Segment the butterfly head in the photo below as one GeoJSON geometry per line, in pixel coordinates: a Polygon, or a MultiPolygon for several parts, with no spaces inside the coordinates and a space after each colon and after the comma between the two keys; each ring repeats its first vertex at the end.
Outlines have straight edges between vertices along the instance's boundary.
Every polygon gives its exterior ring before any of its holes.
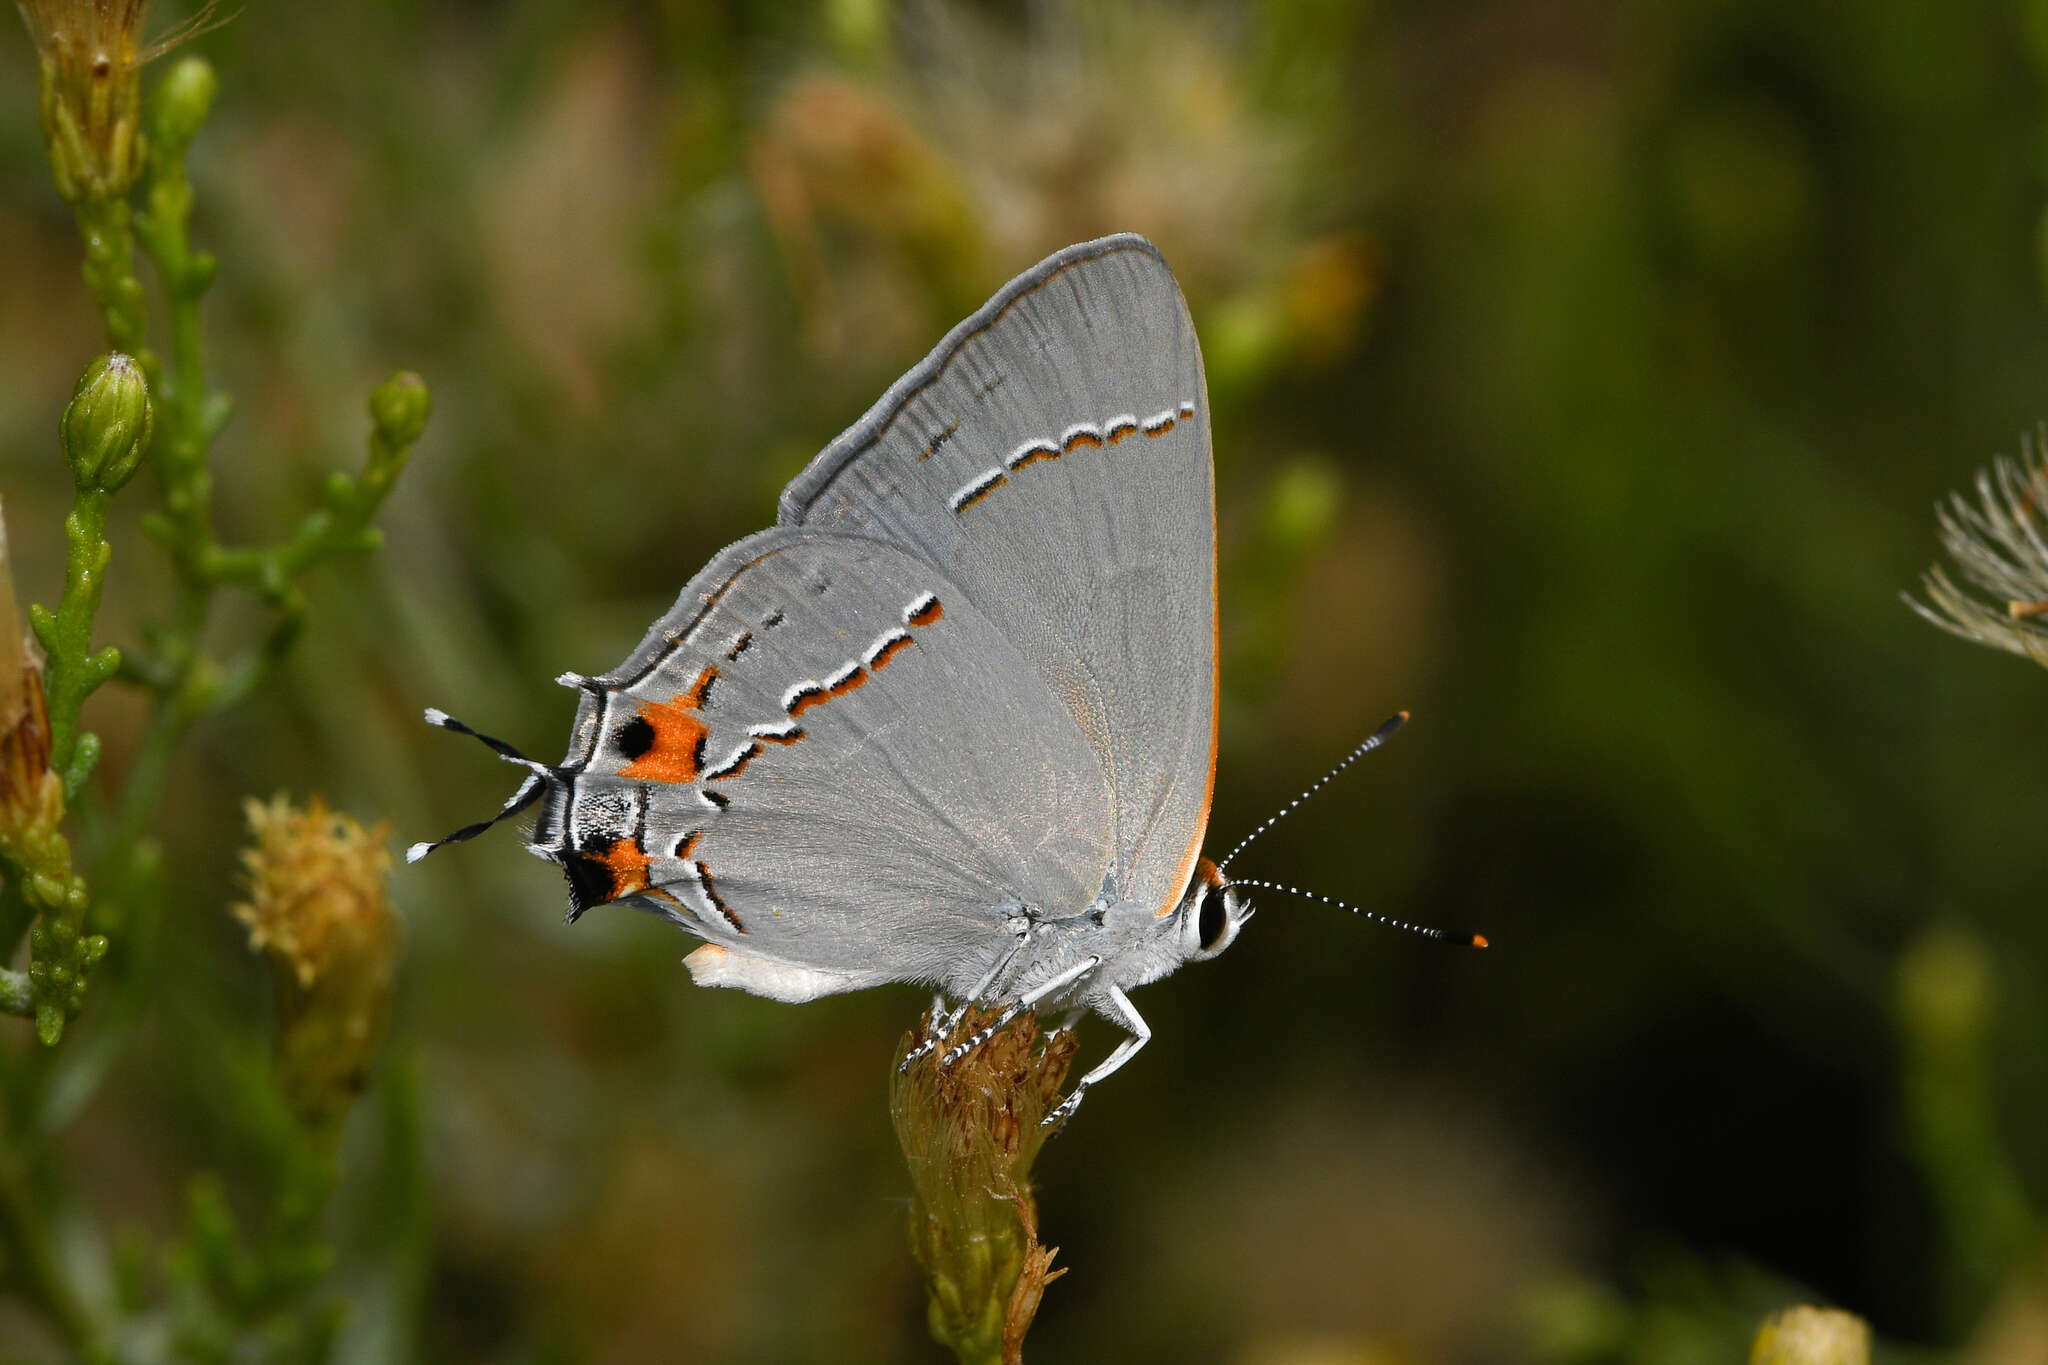
{"type": "Polygon", "coordinates": [[[1205,961],[1218,956],[1230,946],[1245,923],[1256,913],[1235,885],[1225,879],[1214,862],[1205,857],[1197,862],[1196,870],[1176,912],[1175,928],[1182,961],[1205,961]]]}

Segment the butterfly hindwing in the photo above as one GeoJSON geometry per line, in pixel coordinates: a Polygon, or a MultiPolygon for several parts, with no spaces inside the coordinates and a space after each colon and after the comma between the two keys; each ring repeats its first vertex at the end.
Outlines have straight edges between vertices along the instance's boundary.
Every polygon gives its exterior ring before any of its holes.
{"type": "Polygon", "coordinates": [[[874,540],[779,527],[736,544],[714,560],[618,670],[588,681],[566,769],[574,778],[544,805],[535,843],[565,849],[579,904],[629,897],[714,942],[758,958],[846,976],[846,990],[887,980],[932,980],[999,950],[1007,918],[1026,909],[1069,913],[1095,898],[1112,857],[1108,791],[1092,748],[1028,661],[955,582],[904,551],[874,540]]]}

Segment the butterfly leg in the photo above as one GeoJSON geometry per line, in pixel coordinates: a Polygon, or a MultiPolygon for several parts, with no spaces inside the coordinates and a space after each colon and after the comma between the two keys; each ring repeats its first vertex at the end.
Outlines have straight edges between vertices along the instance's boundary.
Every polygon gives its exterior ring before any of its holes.
{"type": "Polygon", "coordinates": [[[1113,1012],[1113,1021],[1129,1034],[1104,1061],[1082,1077],[1068,1096],[1041,1121],[1043,1126],[1059,1128],[1074,1114],[1087,1090],[1118,1070],[1150,1041],[1151,1030],[1120,988],[1111,987],[1106,993],[1109,1012],[1113,1012]]]}
{"type": "Polygon", "coordinates": [[[958,1009],[949,1011],[942,993],[934,993],[930,1027],[919,1043],[908,1052],[899,1065],[899,1074],[907,1074],[910,1065],[933,1050],[955,1029],[970,1007],[985,996],[1023,948],[1032,930],[1028,927],[1018,933],[1015,941],[996,961],[963,999],[958,1009]]]}
{"type": "Polygon", "coordinates": [[[966,1041],[948,1051],[942,1059],[941,1065],[950,1066],[971,1051],[986,1042],[1017,1016],[1035,1007],[1039,1002],[1065,988],[1100,965],[1100,956],[1091,956],[1062,971],[1030,991],[1008,1006],[990,1023],[966,1041]]]}
{"type": "Polygon", "coordinates": [[[943,994],[935,992],[926,1030],[921,1038],[905,1055],[899,1064],[899,1074],[907,1074],[912,1064],[935,1049],[957,1024],[958,1014],[964,1012],[969,1002],[963,1002],[959,1013],[949,1010],[943,994]]]}

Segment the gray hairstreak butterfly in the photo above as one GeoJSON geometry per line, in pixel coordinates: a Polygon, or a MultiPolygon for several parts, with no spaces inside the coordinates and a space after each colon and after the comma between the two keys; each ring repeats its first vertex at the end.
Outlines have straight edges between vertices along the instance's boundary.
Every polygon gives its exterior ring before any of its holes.
{"type": "MultiPolygon", "coordinates": [[[[1046,1120],[1057,1124],[1151,1037],[1126,992],[1226,950],[1252,913],[1238,886],[1200,853],[1213,787],[1217,731],[1217,594],[1212,456],[1203,364],[1189,312],[1169,267],[1148,240],[1125,234],[1069,247],[1017,278],[953,331],[782,491],[776,524],[717,553],[618,668],[559,679],[582,693],[566,759],[550,767],[479,735],[529,775],[497,817],[409,851],[410,860],[540,803],[528,850],[567,871],[573,920],[591,906],[624,899],[705,940],[684,960],[696,982],[793,1002],[890,983],[928,984],[940,995],[930,1050],[971,1003],[1001,1008],[994,1025],[946,1054],[952,1061],[1023,1010],[1096,1011],[1127,1035],[1046,1120]]],[[[1397,717],[1351,755],[1376,747],[1401,721],[1397,717]]],[[[475,734],[440,711],[431,722],[475,734]]]]}

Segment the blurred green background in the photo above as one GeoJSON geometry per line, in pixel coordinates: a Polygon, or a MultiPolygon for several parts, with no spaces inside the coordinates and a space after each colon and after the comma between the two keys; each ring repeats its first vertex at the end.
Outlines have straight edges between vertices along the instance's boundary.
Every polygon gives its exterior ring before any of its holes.
{"type": "MultiPolygon", "coordinates": [[[[308,632],[279,685],[194,737],[164,832],[172,890],[147,1028],[64,1143],[86,1202],[111,1226],[169,1228],[192,1170],[236,1178],[251,1142],[224,1096],[231,1059],[267,1039],[269,977],[231,918],[243,795],[317,791],[409,843],[495,810],[514,778],[481,750],[419,724],[431,703],[539,753],[563,743],[575,698],[547,680],[616,663],[711,551],[770,520],[779,486],[986,293],[1054,247],[1114,229],[1151,235],[1180,274],[1209,357],[1221,519],[1224,712],[1211,848],[1226,847],[1401,706],[1410,730],[1263,841],[1239,868],[1494,941],[1464,954],[1276,896],[1233,951],[1139,995],[1157,1038],[1039,1162],[1043,1232],[1072,1273],[1051,1287],[1031,1345],[1048,1362],[1733,1361],[1763,1311],[1813,1297],[1866,1314],[1888,1359],[2048,1360],[2047,674],[1932,631],[1897,600],[1935,555],[1932,504],[2048,414],[2042,214],[2048,174],[2048,5],[2033,3],[1336,4],[604,3],[253,5],[194,45],[221,73],[221,100],[194,153],[198,236],[224,263],[205,316],[221,381],[241,402],[216,457],[224,534],[254,540],[295,516],[326,468],[360,461],[363,393],[398,364],[432,384],[436,418],[385,514],[386,552],[318,577],[308,632]]],[[[882,1098],[890,1050],[923,1001],[905,988],[792,1007],[689,987],[672,930],[614,909],[566,929],[561,880],[505,830],[394,876],[409,943],[384,1068],[351,1127],[338,1218],[352,1360],[935,1360],[903,1228],[907,1190],[882,1098]]],[[[23,595],[55,597],[68,481],[53,435],[73,378],[103,342],[36,132],[34,58],[18,30],[0,42],[0,482],[23,595]]],[[[166,591],[127,500],[101,635],[127,640],[166,591]]],[[[141,710],[110,688],[87,711],[119,774],[141,710]]],[[[0,1356],[43,1340],[0,1301],[0,1356]]]]}

